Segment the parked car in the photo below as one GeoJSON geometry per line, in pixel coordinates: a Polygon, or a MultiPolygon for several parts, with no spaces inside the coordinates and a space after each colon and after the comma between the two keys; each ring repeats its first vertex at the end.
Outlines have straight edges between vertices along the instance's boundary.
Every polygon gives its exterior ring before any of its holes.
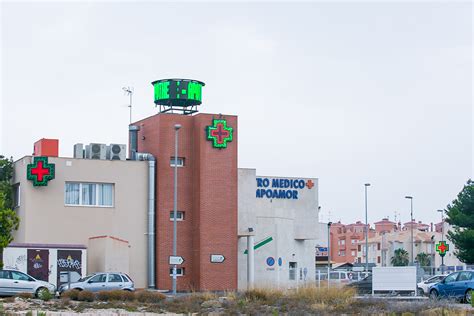
{"type": "Polygon", "coordinates": [[[348,287],[353,288],[355,289],[358,294],[371,294],[372,292],[372,275],[370,274],[361,280],[353,282],[347,285],[348,287]]]}
{"type": "Polygon", "coordinates": [[[59,294],[60,294],[69,289],[86,290],[94,292],[109,290],[122,290],[133,291],[135,290],[133,281],[131,279],[126,273],[113,272],[103,273],[96,273],[85,277],[80,279],[76,282],[70,284],[64,284],[59,287],[59,294]]]}
{"type": "Polygon", "coordinates": [[[474,290],[474,271],[460,271],[452,273],[447,276],[440,282],[433,285],[429,287],[429,292],[430,298],[435,299],[444,297],[445,298],[454,298],[459,299],[468,303],[471,303],[471,294],[474,290]]]}
{"type": "Polygon", "coordinates": [[[8,296],[15,295],[21,293],[29,293],[35,295],[36,297],[41,296],[42,292],[49,292],[54,295],[56,287],[52,284],[44,281],[38,280],[31,276],[25,273],[19,271],[13,270],[6,270],[0,270],[0,295],[4,296],[8,296]]]}
{"type": "Polygon", "coordinates": [[[428,295],[429,293],[428,291],[430,286],[442,281],[446,276],[447,275],[437,275],[433,276],[424,281],[418,283],[417,286],[417,290],[419,295],[428,295]]]}

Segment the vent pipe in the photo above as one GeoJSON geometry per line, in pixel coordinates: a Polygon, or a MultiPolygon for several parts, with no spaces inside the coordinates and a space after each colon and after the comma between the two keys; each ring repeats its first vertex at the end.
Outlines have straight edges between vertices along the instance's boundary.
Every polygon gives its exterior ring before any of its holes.
{"type": "MultiPolygon", "coordinates": [[[[149,169],[149,175],[148,179],[149,183],[148,188],[148,229],[147,233],[148,237],[148,288],[155,288],[155,224],[155,189],[156,161],[154,156],[148,153],[140,153],[134,152],[133,156],[135,160],[148,161],[149,169]]],[[[132,135],[132,130],[129,134],[132,135]]],[[[132,139],[131,142],[132,145],[132,139]]]]}
{"type": "Polygon", "coordinates": [[[138,132],[140,129],[140,127],[135,125],[129,125],[129,138],[130,142],[129,151],[129,159],[134,160],[138,160],[136,159],[136,155],[138,152],[138,132]]]}

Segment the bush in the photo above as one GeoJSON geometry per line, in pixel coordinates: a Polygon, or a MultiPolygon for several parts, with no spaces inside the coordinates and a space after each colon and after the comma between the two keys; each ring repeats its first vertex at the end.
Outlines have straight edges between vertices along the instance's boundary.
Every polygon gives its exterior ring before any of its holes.
{"type": "Polygon", "coordinates": [[[85,290],[79,292],[78,299],[80,301],[93,302],[95,299],[95,294],[93,292],[85,290]]]}
{"type": "Polygon", "coordinates": [[[44,289],[40,289],[37,294],[38,298],[44,301],[48,301],[55,297],[54,296],[48,289],[42,288],[44,289]]]}
{"type": "Polygon", "coordinates": [[[144,303],[158,303],[162,301],[167,297],[163,294],[158,292],[154,292],[145,290],[142,290],[135,293],[135,297],[139,302],[144,303]]]}
{"type": "Polygon", "coordinates": [[[283,297],[284,295],[283,291],[278,289],[266,288],[254,288],[256,289],[251,289],[244,292],[244,297],[250,301],[256,301],[263,302],[263,303],[271,305],[272,304],[277,300],[283,297]]]}
{"type": "Polygon", "coordinates": [[[67,298],[71,300],[78,300],[80,291],[75,289],[71,290],[69,290],[62,293],[61,297],[63,298],[67,298]]]}
{"type": "Polygon", "coordinates": [[[101,301],[134,301],[135,299],[135,295],[133,292],[124,290],[113,290],[109,291],[101,291],[97,293],[97,299],[101,301]]]}

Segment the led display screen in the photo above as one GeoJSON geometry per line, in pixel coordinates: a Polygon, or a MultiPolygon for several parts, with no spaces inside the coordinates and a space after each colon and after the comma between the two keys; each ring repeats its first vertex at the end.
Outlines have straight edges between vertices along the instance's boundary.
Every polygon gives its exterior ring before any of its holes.
{"type": "Polygon", "coordinates": [[[164,79],[155,81],[152,83],[154,87],[154,104],[177,106],[187,106],[200,105],[202,102],[202,88],[205,84],[199,81],[186,79],[164,79]]]}

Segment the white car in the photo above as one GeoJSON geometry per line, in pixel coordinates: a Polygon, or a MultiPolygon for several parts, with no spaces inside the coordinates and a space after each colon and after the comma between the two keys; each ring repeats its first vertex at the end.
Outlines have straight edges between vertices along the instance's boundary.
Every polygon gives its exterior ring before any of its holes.
{"type": "Polygon", "coordinates": [[[16,295],[20,293],[28,293],[32,294],[36,296],[40,296],[42,291],[48,291],[54,295],[55,293],[55,285],[44,281],[38,280],[27,274],[14,270],[0,270],[0,295],[5,296],[9,296],[16,295]]]}
{"type": "Polygon", "coordinates": [[[417,286],[417,290],[419,295],[428,295],[428,290],[430,286],[434,285],[434,284],[442,281],[446,276],[447,275],[436,275],[432,277],[431,277],[424,281],[418,283],[417,286]]]}

